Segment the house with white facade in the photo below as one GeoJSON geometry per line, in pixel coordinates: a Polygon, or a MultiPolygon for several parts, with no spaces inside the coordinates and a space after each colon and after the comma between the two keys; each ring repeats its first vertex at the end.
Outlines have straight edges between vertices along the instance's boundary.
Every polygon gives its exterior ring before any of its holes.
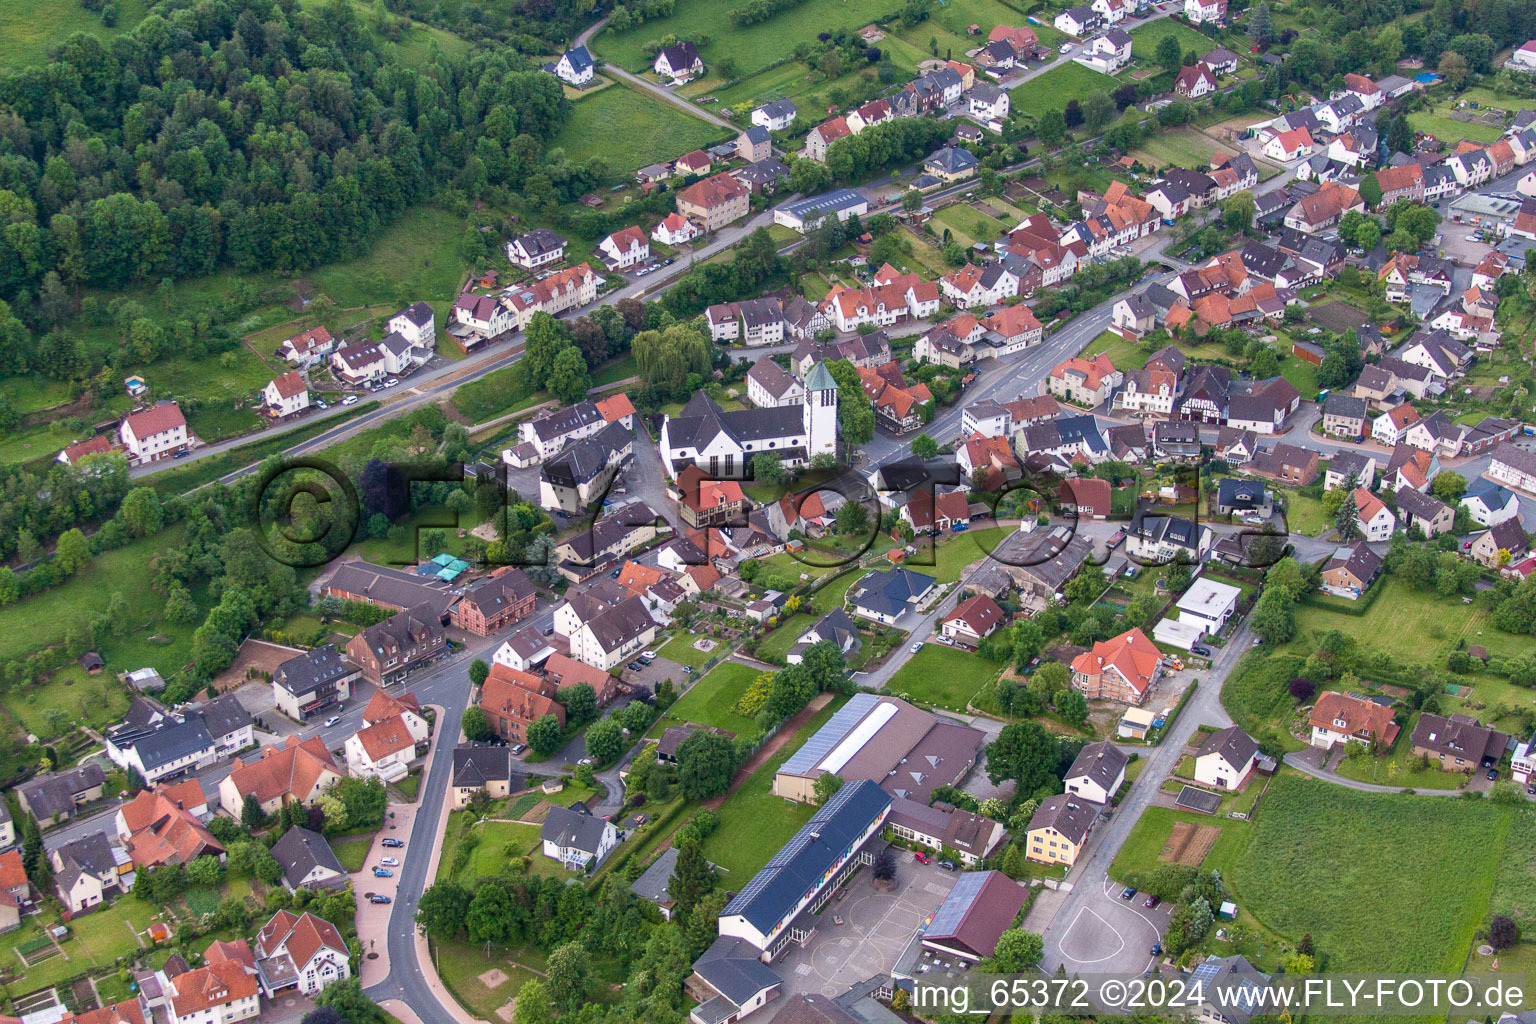
{"type": "Polygon", "coordinates": [[[629,268],[650,258],[650,249],[649,242],[643,229],[635,224],[605,237],[598,245],[599,252],[610,269],[619,270],[629,268]]]}
{"type": "Polygon", "coordinates": [[[171,456],[187,448],[190,437],[184,415],[174,402],[164,401],[151,408],[130,414],[122,420],[119,430],[120,438],[131,460],[137,464],[147,463],[171,456]]]}
{"type": "Polygon", "coordinates": [[[617,831],[613,823],[590,814],[581,814],[574,810],[556,805],[551,807],[541,829],[542,850],[544,855],[570,868],[580,869],[601,863],[618,843],[617,831]]]}
{"type": "Polygon", "coordinates": [[[340,932],[334,924],[310,913],[298,914],[282,909],[257,933],[257,967],[268,995],[290,988],[305,996],[313,996],[330,984],[350,977],[349,952],[340,932]]]}
{"type": "Polygon", "coordinates": [[[294,371],[289,371],[270,381],[263,392],[263,403],[275,418],[293,415],[309,407],[310,403],[307,384],[302,376],[294,371]]]}
{"type": "Polygon", "coordinates": [[[1195,780],[1202,784],[1228,790],[1237,790],[1255,766],[1259,753],[1258,742],[1237,726],[1233,725],[1210,734],[1197,752],[1195,759],[1195,780]]]}

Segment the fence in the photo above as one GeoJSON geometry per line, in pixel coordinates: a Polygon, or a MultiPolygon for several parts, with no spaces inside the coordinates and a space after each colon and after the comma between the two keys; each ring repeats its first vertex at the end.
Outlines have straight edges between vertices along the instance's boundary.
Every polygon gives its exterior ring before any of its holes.
{"type": "Polygon", "coordinates": [[[1183,694],[1166,719],[1163,726],[1149,731],[1147,741],[1149,745],[1158,745],[1171,729],[1185,706],[1196,691],[1199,685],[1198,680],[1193,680],[1183,694]]]}

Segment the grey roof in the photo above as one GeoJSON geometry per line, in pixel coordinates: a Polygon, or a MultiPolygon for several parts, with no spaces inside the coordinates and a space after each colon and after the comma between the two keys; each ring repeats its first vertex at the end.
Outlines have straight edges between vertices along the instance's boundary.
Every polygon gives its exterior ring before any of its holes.
{"type": "Polygon", "coordinates": [[[456,787],[485,787],[489,782],[510,781],[513,775],[511,767],[512,759],[509,747],[502,745],[486,745],[468,744],[456,747],[453,754],[452,785],[456,787]]]}
{"type": "Polygon", "coordinates": [[[1358,481],[1365,480],[1368,472],[1374,475],[1374,460],[1368,455],[1358,452],[1340,452],[1332,455],[1329,467],[1329,472],[1347,480],[1351,475],[1358,481]]]}
{"type": "Polygon", "coordinates": [[[596,434],[567,445],[541,467],[540,478],[557,486],[574,487],[590,482],[611,465],[616,453],[633,444],[633,434],[616,420],[609,424],[596,434]]]}
{"type": "Polygon", "coordinates": [[[397,357],[405,354],[413,347],[410,341],[398,332],[393,332],[379,343],[380,348],[388,351],[397,357]]]}
{"type": "Polygon", "coordinates": [[[1238,55],[1232,51],[1222,47],[1218,47],[1201,56],[1200,61],[1212,66],[1238,61],[1238,55]]]}
{"type": "Polygon", "coordinates": [[[344,592],[375,603],[402,608],[423,604],[430,605],[435,613],[441,617],[458,599],[458,594],[439,583],[429,583],[423,576],[358,560],[341,563],[325,584],[329,588],[344,592]]]}
{"type": "Polygon", "coordinates": [[[786,116],[793,118],[797,112],[797,106],[789,99],[781,99],[760,105],[756,110],[764,111],[769,118],[776,119],[786,116]]]}
{"type": "Polygon", "coordinates": [[[184,720],[169,717],[149,727],[141,729],[125,728],[111,735],[110,740],[117,748],[134,750],[146,771],[152,771],[172,762],[204,752],[211,753],[214,743],[201,717],[190,716],[184,720]]]}
{"type": "Polygon", "coordinates": [[[1050,827],[1076,845],[1082,842],[1091,826],[1098,817],[1100,805],[1073,794],[1059,794],[1042,801],[1027,826],[1027,831],[1032,831],[1050,827]]]}
{"type": "MultiPolygon", "coordinates": [[[[721,1019],[734,1014],[735,1009],[749,1002],[760,993],[781,984],[779,976],[759,959],[761,952],[745,940],[721,935],[699,958],[694,965],[695,972],[726,1000],[732,1004],[731,1010],[715,1019],[721,1019]]],[[[693,1011],[697,1013],[717,1000],[712,999],[693,1011]]]]}
{"type": "Polygon", "coordinates": [[[301,826],[293,826],[287,830],[271,849],[272,855],[283,868],[284,879],[289,888],[297,888],[315,868],[322,868],[337,876],[345,876],[346,870],[323,835],[301,826]]]}
{"type": "Polygon", "coordinates": [[[598,615],[587,624],[598,644],[606,651],[613,651],[655,627],[655,622],[651,618],[642,600],[636,596],[630,596],[614,607],[598,615]]]}
{"type": "Polygon", "coordinates": [[[779,177],[787,177],[790,169],[784,162],[773,157],[768,157],[731,170],[732,176],[748,184],[755,183],[760,186],[774,184],[779,177]]]}
{"type": "Polygon", "coordinates": [[[675,846],[669,846],[631,885],[631,890],[643,899],[654,903],[670,905],[673,901],[668,892],[669,883],[675,867],[678,851],[675,846]]]}
{"type": "Polygon", "coordinates": [[[1336,553],[1324,565],[1322,571],[1326,572],[1341,567],[1345,568],[1350,574],[1363,583],[1369,583],[1375,576],[1381,565],[1381,559],[1363,540],[1345,553],[1336,553]]]}
{"type": "Polygon", "coordinates": [[[605,829],[611,826],[608,822],[589,814],[581,814],[568,808],[552,805],[541,829],[541,840],[552,842],[560,848],[576,849],[594,856],[600,848],[605,829]]]}
{"type": "Polygon", "coordinates": [[[1028,533],[1013,530],[997,545],[992,554],[992,560],[1023,571],[1027,575],[1037,580],[1054,592],[1072,578],[1091,554],[1092,546],[1086,538],[1078,535],[1070,527],[1061,526],[1048,531],[1036,531],[1028,533]]]}
{"type": "Polygon", "coordinates": [[[1232,507],[1239,504],[1249,507],[1263,505],[1266,487],[1262,480],[1243,480],[1232,478],[1224,478],[1219,481],[1217,504],[1221,507],[1232,507]]]}
{"type": "Polygon", "coordinates": [[[779,209],[802,220],[817,219],[829,213],[835,213],[862,205],[867,205],[867,198],[853,189],[841,188],[786,204],[779,209]]]}
{"type": "Polygon", "coordinates": [[[1178,516],[1153,514],[1151,501],[1141,500],[1136,508],[1129,532],[1149,542],[1156,543],[1171,543],[1193,553],[1198,551],[1200,536],[1207,528],[1200,524],[1178,516]]]}
{"type": "Polygon", "coordinates": [[[366,628],[358,634],[377,656],[381,657],[385,655],[390,642],[401,648],[417,646],[417,634],[425,633],[428,638],[442,633],[441,621],[427,606],[421,605],[403,610],[380,622],[366,628]]]}
{"type": "Polygon", "coordinates": [[[804,435],[803,410],[797,406],[731,411],[723,411],[708,394],[698,391],[678,415],[667,420],[668,438],[674,447],[705,448],[713,438],[723,433],[739,443],[775,438],[804,435]]]}
{"type": "Polygon", "coordinates": [[[540,440],[551,441],[567,435],[602,419],[602,415],[593,401],[583,400],[565,408],[542,412],[534,417],[529,424],[532,431],[540,440]]]}
{"type": "Polygon", "coordinates": [[[423,327],[432,323],[435,315],[431,306],[426,302],[418,301],[401,310],[396,316],[403,316],[419,327],[423,327]]]}
{"type": "Polygon", "coordinates": [[[1340,392],[1330,394],[1324,405],[1324,415],[1351,419],[1364,419],[1367,409],[1367,401],[1363,398],[1356,398],[1340,392]]]}
{"type": "Polygon", "coordinates": [[[273,677],[273,682],[295,696],[301,696],[327,683],[333,683],[355,671],[340,656],[332,644],[324,644],[305,653],[282,663],[273,677]]]}
{"type": "Polygon", "coordinates": [[[677,751],[684,742],[698,730],[687,726],[667,726],[657,743],[657,756],[675,760],[677,751]]]}
{"type": "Polygon", "coordinates": [[[1018,52],[1014,46],[1006,40],[997,40],[982,48],[995,63],[1003,63],[1013,60],[1017,57],[1018,52]]]}
{"type": "Polygon", "coordinates": [[[1241,250],[1240,257],[1246,270],[1258,276],[1271,280],[1285,269],[1290,262],[1289,256],[1279,250],[1258,241],[1250,241],[1241,250]]]}
{"type": "Polygon", "coordinates": [[[1217,793],[1198,788],[1188,785],[1184,785],[1176,798],[1176,807],[1208,814],[1215,814],[1221,804],[1221,796],[1217,793]]]}
{"type": "Polygon", "coordinates": [[[806,632],[813,633],[822,641],[829,641],[842,648],[848,637],[858,637],[858,627],[840,606],[829,612],[820,619],[806,632]]]}
{"type": "Polygon", "coordinates": [[[772,136],[766,127],[759,125],[750,125],[743,130],[742,134],[746,136],[754,145],[770,141],[772,136]]]}
{"type": "Polygon", "coordinates": [[[585,45],[579,45],[567,51],[564,55],[574,70],[578,72],[593,67],[595,62],[585,45]]]}
{"type": "Polygon", "coordinates": [[[929,155],[923,163],[926,168],[935,169],[952,174],[976,168],[978,164],[977,158],[969,151],[959,147],[945,147],[929,155]]]}
{"type": "Polygon", "coordinates": [[[1426,493],[1405,486],[1396,492],[1398,509],[1416,519],[1432,520],[1448,510],[1448,506],[1426,493]]]}
{"type": "Polygon", "coordinates": [[[973,100],[978,100],[985,104],[990,105],[996,102],[1005,92],[1000,87],[986,82],[977,82],[971,90],[970,95],[973,100]]]}
{"type": "Polygon", "coordinates": [[[547,228],[537,228],[518,236],[515,240],[515,244],[531,257],[541,255],[547,252],[557,250],[566,244],[565,240],[547,228]]]}
{"type": "Polygon", "coordinates": [[[106,785],[106,774],[99,763],[91,761],[68,771],[51,774],[31,781],[19,787],[20,792],[25,795],[27,807],[40,823],[58,815],[67,817],[75,811],[75,797],[93,788],[106,785]]]}
{"type": "Polygon", "coordinates": [[[857,582],[850,591],[850,598],[855,606],[891,616],[898,616],[905,611],[912,600],[926,594],[936,583],[933,577],[914,572],[903,567],[886,570],[877,570],[870,573],[857,582]]]}
{"type": "Polygon", "coordinates": [[[688,67],[701,58],[694,43],[686,41],[667,46],[661,50],[659,56],[665,57],[669,66],[675,69],[682,67],[688,67]]]}
{"type": "Polygon", "coordinates": [[[1259,971],[1240,954],[1227,957],[1211,957],[1192,971],[1191,979],[1201,985],[1201,990],[1212,995],[1206,1001],[1217,1008],[1222,1018],[1236,1024],[1248,1024],[1254,1014],[1253,1008],[1260,1005],[1258,992],[1268,987],[1270,977],[1259,971]]]}
{"type": "Polygon", "coordinates": [[[1106,790],[1110,790],[1129,761],[1129,756],[1107,741],[1087,743],[1082,749],[1064,778],[1068,780],[1083,777],[1090,779],[1106,790]]]}
{"type": "Polygon", "coordinates": [[[1197,752],[1197,758],[1214,753],[1220,754],[1223,759],[1235,769],[1242,768],[1259,750],[1257,742],[1239,727],[1234,725],[1217,731],[1208,736],[1197,752]]]}
{"type": "Polygon", "coordinates": [[[1109,28],[1102,33],[1102,37],[1107,39],[1118,48],[1121,48],[1132,43],[1132,38],[1129,33],[1119,28],[1109,28]]]}
{"type": "Polygon", "coordinates": [[[1461,499],[1461,503],[1465,504],[1468,500],[1479,500],[1490,509],[1503,509],[1514,495],[1512,491],[1492,481],[1481,478],[1472,482],[1461,499]]]}
{"type": "Polygon", "coordinates": [[[1527,550],[1529,543],[1519,515],[1498,523],[1489,530],[1497,548],[1518,555],[1527,550]]]}
{"type": "Polygon", "coordinates": [[[807,891],[820,887],[828,871],[890,806],[892,798],[871,780],[859,780],[845,783],[775,855],[763,869],[726,905],[721,916],[741,916],[762,933],[768,933],[790,913],[807,891]]]}
{"type": "Polygon", "coordinates": [[[87,873],[98,876],[107,875],[116,871],[116,860],[105,832],[91,832],[61,846],[56,851],[66,864],[72,863],[87,873]]]}
{"type": "Polygon", "coordinates": [[[217,696],[191,709],[189,713],[194,713],[201,717],[210,736],[220,738],[251,725],[253,721],[252,716],[233,693],[217,696]]]}

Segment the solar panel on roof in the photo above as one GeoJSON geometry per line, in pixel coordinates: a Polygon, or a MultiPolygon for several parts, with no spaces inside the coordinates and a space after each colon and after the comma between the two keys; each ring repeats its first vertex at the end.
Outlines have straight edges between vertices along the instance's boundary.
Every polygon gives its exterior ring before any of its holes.
{"type": "Polygon", "coordinates": [[[780,771],[792,774],[801,774],[809,771],[840,742],[875,705],[879,698],[875,694],[857,693],[819,729],[781,766],[780,771]]]}
{"type": "Polygon", "coordinates": [[[990,876],[988,872],[969,872],[962,875],[941,905],[926,930],[926,934],[932,936],[945,936],[954,935],[960,927],[966,914],[977,899],[986,880],[990,876]]]}

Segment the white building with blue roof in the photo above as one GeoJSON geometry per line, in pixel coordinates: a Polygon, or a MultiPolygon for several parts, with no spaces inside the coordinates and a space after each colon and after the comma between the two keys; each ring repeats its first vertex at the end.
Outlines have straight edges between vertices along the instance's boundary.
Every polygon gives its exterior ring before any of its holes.
{"type": "Polygon", "coordinates": [[[580,45],[565,52],[553,66],[553,72],[560,80],[574,86],[580,86],[590,81],[595,74],[595,62],[585,45],[580,45]]]}

